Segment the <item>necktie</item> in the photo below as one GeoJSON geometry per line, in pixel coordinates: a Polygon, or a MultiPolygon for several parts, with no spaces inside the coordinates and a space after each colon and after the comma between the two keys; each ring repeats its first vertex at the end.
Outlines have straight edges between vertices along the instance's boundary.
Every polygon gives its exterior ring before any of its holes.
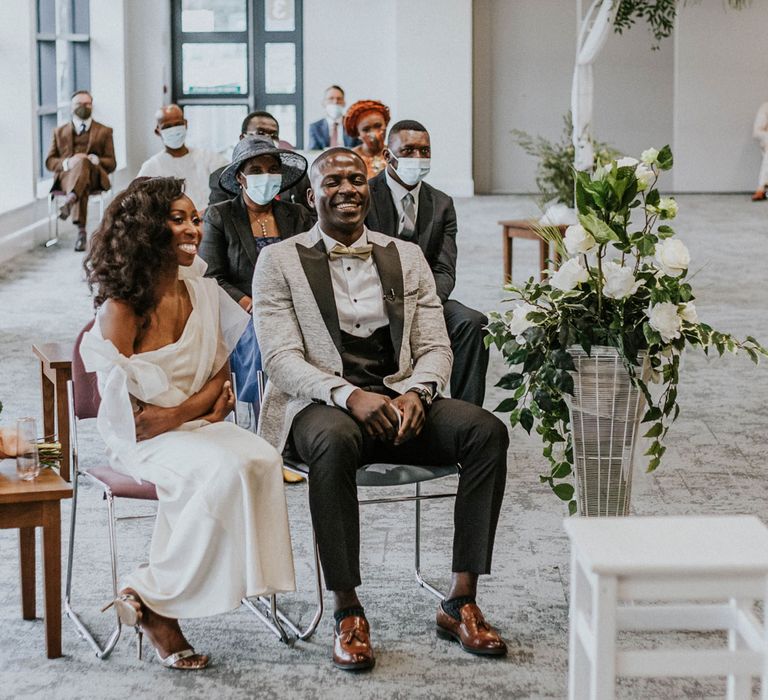
{"type": "Polygon", "coordinates": [[[368,259],[371,255],[373,244],[369,244],[356,247],[348,247],[337,243],[330,251],[328,254],[331,260],[335,260],[342,257],[356,257],[363,260],[368,259]]]}
{"type": "Polygon", "coordinates": [[[339,145],[338,132],[338,123],[334,122],[332,126],[331,134],[330,139],[330,147],[336,147],[339,145]]]}
{"type": "Polygon", "coordinates": [[[403,214],[402,227],[400,233],[400,237],[405,240],[412,240],[415,236],[416,231],[415,222],[416,217],[415,206],[413,195],[409,192],[402,198],[403,214]]]}
{"type": "Polygon", "coordinates": [[[81,123],[79,133],[81,135],[85,132],[86,126],[86,124],[85,123],[81,123]]]}

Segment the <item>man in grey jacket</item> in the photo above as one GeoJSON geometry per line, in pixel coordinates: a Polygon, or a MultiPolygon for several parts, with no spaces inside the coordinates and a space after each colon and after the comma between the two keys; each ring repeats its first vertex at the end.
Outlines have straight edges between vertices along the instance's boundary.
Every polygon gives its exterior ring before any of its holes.
{"type": "Polygon", "coordinates": [[[259,434],[281,451],[286,445],[309,466],[310,508],[326,584],[335,597],[334,664],[343,670],[371,668],[374,662],[368,623],[355,589],[360,585],[359,554],[359,520],[355,473],[366,462],[387,462],[429,465],[461,463],[461,471],[455,509],[452,585],[437,614],[437,634],[459,641],[465,652],[494,656],[506,654],[506,644],[486,622],[475,601],[478,575],[489,573],[496,526],[505,486],[508,433],[503,423],[485,410],[463,401],[438,397],[450,375],[452,357],[440,303],[429,267],[419,246],[366,229],[364,221],[370,203],[365,164],[355,153],[341,147],[324,152],[312,165],[310,199],[318,214],[318,223],[312,230],[264,249],[257,262],[253,285],[254,320],[269,381],[261,410],[259,434]]]}

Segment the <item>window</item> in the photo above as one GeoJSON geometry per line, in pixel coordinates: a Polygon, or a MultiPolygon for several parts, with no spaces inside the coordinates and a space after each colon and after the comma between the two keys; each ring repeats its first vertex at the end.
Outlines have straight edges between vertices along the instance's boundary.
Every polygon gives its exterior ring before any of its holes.
{"type": "Polygon", "coordinates": [[[39,148],[39,178],[43,179],[51,175],[45,168],[45,159],[51,142],[52,132],[57,124],[70,118],[71,94],[77,90],[90,90],[90,31],[89,0],[37,0],[37,30],[36,39],[38,74],[37,112],[39,148]]]}
{"type": "Polygon", "coordinates": [[[259,109],[271,112],[280,123],[280,137],[299,148],[303,147],[302,73],[302,0],[172,0],[173,54],[173,101],[184,106],[189,125],[189,144],[224,150],[236,143],[242,120],[248,112],[259,109]]]}

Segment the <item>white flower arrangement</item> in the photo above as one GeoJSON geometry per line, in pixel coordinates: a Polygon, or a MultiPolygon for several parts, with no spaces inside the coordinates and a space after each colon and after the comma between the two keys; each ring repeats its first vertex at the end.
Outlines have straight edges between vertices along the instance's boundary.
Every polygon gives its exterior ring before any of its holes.
{"type": "Polygon", "coordinates": [[[661,196],[656,186],[660,172],[672,168],[673,158],[669,146],[644,150],[639,159],[624,157],[596,169],[595,173],[576,172],[576,200],[579,224],[569,226],[563,237],[556,227],[540,229],[541,236],[554,242],[565,262],[542,283],[529,279],[522,287],[506,285],[517,305],[505,313],[490,312],[486,345],[496,344],[511,369],[496,385],[513,392],[495,410],[510,413],[511,425],[521,424],[529,433],[534,426],[542,438],[550,472],[539,477],[576,511],[573,485],[561,481],[572,473],[573,457],[568,411],[564,396],[572,393],[574,364],[567,348],[579,344],[588,355],[593,345],[616,347],[633,381],[644,394],[648,408],[641,421],[651,424],[644,436],[653,440],[646,454],[650,458],[648,471],[656,469],[665,451],[662,441],[679,412],[677,390],[681,352],[689,345],[719,352],[744,350],[755,363],[768,353],[751,335],[742,342],[699,321],[691,285],[686,279],[691,260],[689,251],[670,226],[659,222],[673,220],[679,211],[675,199],[661,196]],[[636,370],[640,356],[647,359],[650,380],[659,384],[653,393],[636,370]]]}

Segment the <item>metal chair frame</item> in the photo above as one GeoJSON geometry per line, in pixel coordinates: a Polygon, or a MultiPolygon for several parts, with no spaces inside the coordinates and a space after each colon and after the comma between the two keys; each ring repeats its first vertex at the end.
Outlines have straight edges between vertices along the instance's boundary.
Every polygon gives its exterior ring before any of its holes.
{"type": "MultiPolygon", "coordinates": [[[[421,481],[411,482],[416,488],[413,496],[403,496],[358,500],[359,506],[413,501],[415,505],[415,525],[414,564],[416,583],[441,601],[445,599],[445,594],[434,585],[424,579],[421,572],[421,501],[454,498],[457,492],[432,494],[421,494],[421,481]]],[[[298,624],[291,620],[279,606],[275,609],[277,617],[300,640],[305,640],[311,637],[317,628],[324,612],[323,591],[323,581],[316,536],[312,526],[312,548],[314,561],[315,577],[316,608],[312,618],[308,625],[302,629],[298,624]]],[[[284,457],[284,468],[291,472],[302,476],[309,481],[309,469],[307,465],[299,461],[284,457]]],[[[258,391],[260,399],[264,396],[264,373],[260,371],[258,375],[258,391]]],[[[425,480],[432,480],[449,476],[449,472],[425,480]]],[[[460,473],[460,465],[451,465],[455,469],[454,473],[460,473]]],[[[357,474],[363,473],[369,465],[363,465],[357,474]]],[[[379,488],[379,486],[366,485],[365,488],[379,488]]],[[[393,484],[381,485],[388,487],[396,486],[393,484]]],[[[404,482],[403,486],[410,484],[404,482]]]]}
{"type": "MultiPolygon", "coordinates": [[[[47,224],[48,238],[44,244],[45,249],[51,247],[59,243],[59,219],[57,207],[57,203],[58,199],[65,196],[65,193],[59,190],[53,190],[48,195],[48,220],[47,224]]],[[[99,220],[103,219],[105,209],[113,194],[111,184],[109,190],[99,190],[99,220]]]]}
{"type": "MultiPolygon", "coordinates": [[[[121,635],[122,624],[115,610],[115,625],[106,641],[102,644],[96,638],[94,634],[81,619],[72,606],[72,583],[79,477],[84,476],[101,487],[103,492],[103,497],[107,504],[111,575],[113,600],[118,597],[118,573],[116,524],[118,520],[136,519],[156,517],[153,515],[116,518],[114,505],[115,497],[110,486],[86,470],[81,470],[79,464],[79,452],[77,430],[79,419],[75,413],[73,383],[71,379],[67,384],[68,409],[70,430],[70,449],[73,491],[65,586],[64,611],[73,623],[78,633],[91,647],[98,659],[106,659],[113,651],[121,635]]],[[[241,603],[284,643],[292,645],[295,640],[291,639],[284,629],[278,608],[276,594],[268,596],[259,596],[254,599],[243,598],[241,603]]],[[[236,410],[233,417],[237,425],[236,410]]],[[[233,387],[236,380],[233,375],[233,387]]]]}

